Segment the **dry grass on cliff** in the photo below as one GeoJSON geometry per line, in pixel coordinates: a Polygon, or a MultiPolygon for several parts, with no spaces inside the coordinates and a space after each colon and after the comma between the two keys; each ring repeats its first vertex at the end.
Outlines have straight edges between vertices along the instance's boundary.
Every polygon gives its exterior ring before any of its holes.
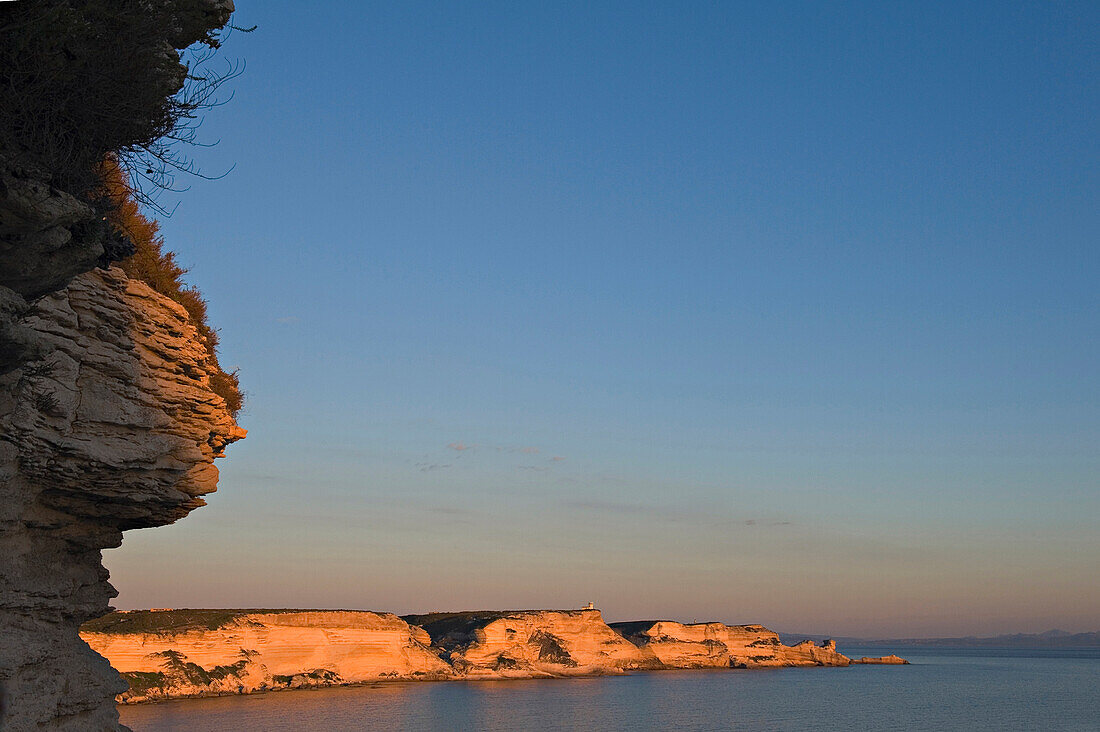
{"type": "Polygon", "coordinates": [[[199,290],[186,284],[183,278],[188,270],[177,262],[175,253],[165,249],[158,223],[143,214],[116,159],[110,157],[102,170],[102,197],[111,203],[106,217],[111,226],[133,243],[135,251],[133,255],[116,263],[129,277],[143,281],[157,292],[179,303],[186,309],[217,369],[210,377],[210,388],[224,399],[230,412],[236,416],[244,404],[237,371],[227,372],[221,368],[217,357],[218,333],[208,322],[207,305],[199,290]]]}

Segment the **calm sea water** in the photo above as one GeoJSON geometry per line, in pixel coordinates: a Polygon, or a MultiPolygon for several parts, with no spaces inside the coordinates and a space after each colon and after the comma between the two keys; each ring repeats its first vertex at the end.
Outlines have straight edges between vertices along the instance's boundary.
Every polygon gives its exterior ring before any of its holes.
{"type": "MultiPolygon", "coordinates": [[[[274,732],[292,730],[745,730],[814,730],[824,732],[871,730],[1065,730],[1100,731],[1100,650],[997,650],[892,648],[912,662],[909,666],[858,666],[844,669],[824,668],[739,671],[666,671],[615,677],[529,681],[403,683],[169,702],[121,708],[122,721],[137,732],[192,731],[274,732]]],[[[846,648],[850,655],[882,655],[883,649],[846,648]]]]}

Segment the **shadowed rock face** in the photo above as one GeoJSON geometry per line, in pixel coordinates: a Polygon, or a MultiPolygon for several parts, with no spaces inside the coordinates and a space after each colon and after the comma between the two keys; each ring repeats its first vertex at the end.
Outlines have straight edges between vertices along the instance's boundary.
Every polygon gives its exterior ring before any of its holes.
{"type": "Polygon", "coordinates": [[[24,362],[41,358],[43,354],[38,336],[24,321],[35,298],[63,287],[76,275],[94,268],[106,251],[102,237],[74,237],[74,228],[93,219],[93,209],[72,196],[51,187],[42,176],[0,165],[0,375],[24,362]]]}
{"type": "Polygon", "coordinates": [[[4,235],[0,240],[0,285],[29,300],[64,287],[74,276],[94,268],[105,254],[104,239],[97,237],[74,236],[74,229],[94,216],[91,207],[49,185],[43,177],[18,168],[4,168],[0,174],[0,229],[4,235]]]}
{"type": "Polygon", "coordinates": [[[0,659],[1,727],[5,730],[37,729],[102,730],[119,728],[113,698],[127,688],[117,674],[77,636],[80,623],[108,612],[108,602],[116,594],[101,563],[101,549],[120,545],[123,530],[171,523],[204,503],[201,496],[216,489],[217,470],[212,464],[228,444],[245,436],[208,383],[214,367],[183,307],[114,269],[79,274],[65,289],[44,296],[22,312],[17,324],[36,356],[0,377],[0,638],[4,638],[0,659]]]}

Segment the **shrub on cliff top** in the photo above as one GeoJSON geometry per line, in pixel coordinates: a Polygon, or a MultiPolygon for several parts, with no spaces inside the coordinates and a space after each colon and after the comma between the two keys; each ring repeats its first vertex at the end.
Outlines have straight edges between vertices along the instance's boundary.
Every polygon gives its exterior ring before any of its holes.
{"type": "Polygon", "coordinates": [[[219,45],[218,32],[228,23],[233,7],[231,0],[30,0],[0,4],[0,120],[0,155],[45,170],[54,186],[80,197],[96,184],[95,169],[106,154],[116,153],[139,173],[156,172],[168,152],[168,163],[177,162],[168,149],[173,137],[186,137],[197,111],[209,106],[218,84],[234,71],[219,76],[196,73],[194,64],[181,64],[177,51],[198,43],[212,51],[219,45]]]}
{"type": "Polygon", "coordinates": [[[230,412],[236,417],[243,404],[237,371],[228,372],[222,369],[217,360],[218,332],[208,323],[207,304],[197,288],[187,285],[182,277],[189,271],[177,262],[175,253],[165,249],[157,222],[142,213],[125,176],[115,157],[111,156],[101,168],[101,190],[97,191],[99,198],[107,202],[107,222],[120,234],[131,241],[135,253],[117,263],[129,277],[145,282],[155,291],[181,304],[187,311],[209,354],[215,369],[209,380],[211,389],[224,399],[230,412]]]}
{"type": "Polygon", "coordinates": [[[176,609],[172,610],[150,610],[116,611],[88,621],[81,626],[81,633],[135,634],[178,633],[199,629],[217,630],[227,625],[242,615],[255,614],[275,614],[309,612],[301,609],[176,609]]]}
{"type": "Polygon", "coordinates": [[[168,48],[182,49],[196,42],[216,48],[218,30],[228,22],[233,3],[222,0],[39,0],[7,4],[0,17],[0,114],[6,123],[0,133],[0,150],[45,167],[60,188],[79,195],[94,184],[94,168],[107,152],[121,151],[125,155],[152,148],[207,100],[180,93],[190,72],[168,48]]]}

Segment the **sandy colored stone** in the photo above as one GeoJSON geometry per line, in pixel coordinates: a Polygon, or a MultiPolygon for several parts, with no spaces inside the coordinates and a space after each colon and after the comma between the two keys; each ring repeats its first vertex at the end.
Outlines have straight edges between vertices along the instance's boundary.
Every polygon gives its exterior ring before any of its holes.
{"type": "Polygon", "coordinates": [[[471,678],[522,678],[621,673],[626,670],[653,667],[652,658],[610,628],[597,609],[577,610],[491,611],[459,613],[436,613],[404,618],[424,627],[458,674],[471,678]]]}
{"type": "Polygon", "coordinates": [[[890,665],[909,665],[908,661],[894,654],[878,657],[862,657],[858,659],[852,659],[850,663],[857,664],[890,665]]]}
{"type": "Polygon", "coordinates": [[[646,659],[639,649],[616,633],[606,624],[598,610],[540,611],[514,613],[492,621],[476,630],[471,643],[451,654],[451,662],[467,675],[512,676],[548,675],[552,676],[603,673],[619,673],[626,669],[639,668],[646,665],[646,659]]]}
{"type": "MultiPolygon", "coordinates": [[[[293,610],[160,610],[117,612],[85,624],[81,634],[93,649],[107,657],[131,685],[118,699],[129,702],[395,680],[466,680],[529,679],[612,674],[655,669],[849,666],[849,659],[836,651],[835,642],[782,645],[777,634],[763,626],[647,621],[607,625],[597,609],[576,610],[478,611],[403,616],[365,611],[293,610]]],[[[905,663],[892,656],[859,661],[869,663],[905,663]]]]}
{"type": "MultiPolygon", "coordinates": [[[[383,680],[436,679],[452,676],[453,671],[424,641],[427,634],[392,614],[361,611],[225,612],[217,627],[169,627],[153,630],[127,630],[127,624],[148,624],[151,616],[173,617],[181,612],[136,611],[108,616],[109,629],[83,631],[80,636],[129,680],[132,688],[120,695],[121,701],[142,701],[160,698],[241,693],[290,687],[321,686],[383,680]],[[141,674],[158,674],[160,679],[144,679],[141,674]]],[[[102,621],[90,627],[102,627],[102,621]]]]}
{"type": "Polygon", "coordinates": [[[215,367],[182,307],[115,269],[91,271],[73,278],[65,289],[47,295],[18,313],[17,328],[36,357],[0,376],[0,639],[0,688],[3,694],[0,728],[13,731],[47,729],[89,731],[119,729],[113,697],[127,689],[121,678],[77,636],[80,623],[106,613],[114,592],[101,561],[101,549],[120,545],[123,530],[169,524],[204,503],[199,496],[215,490],[218,476],[212,460],[222,456],[227,445],[245,436],[209,383],[215,367]]]}
{"type": "Polygon", "coordinates": [[[851,660],[836,651],[835,641],[825,641],[820,647],[808,640],[791,647],[782,644],[777,633],[759,625],[728,625],[718,622],[685,624],[674,621],[640,621],[627,623],[617,623],[612,626],[638,645],[640,649],[656,658],[660,665],[667,668],[715,668],[719,667],[754,668],[801,666],[848,666],[851,660]]]}

